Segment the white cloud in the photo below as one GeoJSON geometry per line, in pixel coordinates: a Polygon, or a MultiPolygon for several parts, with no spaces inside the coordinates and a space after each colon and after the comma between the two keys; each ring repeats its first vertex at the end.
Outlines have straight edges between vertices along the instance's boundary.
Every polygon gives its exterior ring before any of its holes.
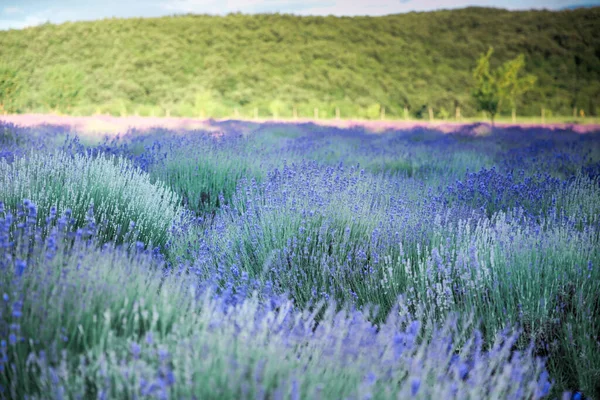
{"type": "Polygon", "coordinates": [[[78,20],[78,16],[76,12],[68,9],[59,9],[51,8],[49,9],[41,10],[35,13],[24,16],[20,18],[15,17],[11,19],[8,18],[0,19],[0,30],[15,29],[22,29],[37,26],[49,22],[59,24],[68,21],[74,21],[78,20]]]}
{"type": "Polygon", "coordinates": [[[15,29],[21,29],[35,26],[40,25],[48,21],[48,19],[38,15],[31,15],[21,19],[4,19],[0,20],[0,30],[15,29]]]}
{"type": "MultiPolygon", "coordinates": [[[[315,0],[213,0],[172,0],[161,5],[163,9],[174,12],[191,13],[222,14],[233,12],[253,13],[268,12],[294,12],[323,4],[323,1],[315,0]]],[[[325,2],[327,6],[335,5],[335,0],[325,2]]]]}
{"type": "MultiPolygon", "coordinates": [[[[412,11],[420,7],[422,3],[426,3],[426,1],[420,1],[416,2],[408,1],[401,2],[399,1],[379,0],[363,1],[341,0],[336,0],[332,5],[317,5],[297,12],[303,15],[344,15],[348,16],[357,15],[384,15],[412,11]]],[[[440,5],[435,8],[440,8],[440,5]]]]}
{"type": "Polygon", "coordinates": [[[511,1],[500,2],[497,0],[368,0],[364,1],[358,0],[334,0],[333,4],[323,5],[318,4],[311,7],[300,10],[296,13],[303,15],[336,15],[341,16],[370,15],[372,16],[394,14],[415,11],[428,11],[442,9],[448,9],[466,7],[474,5],[488,7],[521,8],[512,6],[511,1]]]}
{"type": "Polygon", "coordinates": [[[14,14],[18,14],[23,12],[23,10],[17,7],[13,6],[8,6],[10,7],[6,7],[3,9],[3,13],[9,15],[14,14]]]}

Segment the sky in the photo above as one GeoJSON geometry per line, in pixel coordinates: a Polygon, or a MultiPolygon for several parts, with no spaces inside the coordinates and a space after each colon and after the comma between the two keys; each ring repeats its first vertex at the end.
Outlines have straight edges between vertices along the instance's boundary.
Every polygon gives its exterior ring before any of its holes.
{"type": "Polygon", "coordinates": [[[168,0],[0,0],[0,30],[13,29],[20,29],[41,24],[46,22],[57,23],[72,21],[92,20],[115,17],[123,18],[136,17],[154,17],[188,13],[221,15],[233,12],[252,13],[290,13],[300,15],[369,15],[373,16],[418,11],[428,11],[440,9],[460,8],[470,6],[480,6],[510,9],[562,9],[580,5],[600,5],[600,0],[320,0],[168,0]]]}

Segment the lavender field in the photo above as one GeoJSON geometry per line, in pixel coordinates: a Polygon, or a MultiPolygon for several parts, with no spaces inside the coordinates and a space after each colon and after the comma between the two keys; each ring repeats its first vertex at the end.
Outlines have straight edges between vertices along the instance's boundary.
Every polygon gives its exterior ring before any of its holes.
{"type": "Polygon", "coordinates": [[[600,127],[540,127],[472,125],[440,126],[326,126],[310,123],[212,121],[197,125],[126,129],[105,139],[72,125],[19,125],[3,121],[0,130],[0,398],[61,399],[483,399],[600,398],[600,127]]]}

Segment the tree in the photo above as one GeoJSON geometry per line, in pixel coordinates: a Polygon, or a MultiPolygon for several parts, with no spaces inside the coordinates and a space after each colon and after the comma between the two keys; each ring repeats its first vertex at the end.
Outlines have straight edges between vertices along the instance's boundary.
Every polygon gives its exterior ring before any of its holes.
{"type": "Polygon", "coordinates": [[[20,87],[18,79],[18,75],[16,70],[6,65],[0,65],[0,113],[6,112],[11,113],[17,111],[16,100],[20,87]]]}
{"type": "Polygon", "coordinates": [[[497,70],[494,73],[490,72],[490,59],[494,49],[490,47],[487,53],[482,55],[477,62],[477,64],[473,72],[473,77],[475,81],[475,88],[472,93],[474,99],[476,103],[478,110],[486,112],[490,117],[492,125],[493,127],[495,115],[498,113],[501,100],[501,96],[497,70]]]}
{"type": "Polygon", "coordinates": [[[520,97],[534,86],[537,80],[537,77],[531,74],[520,76],[521,72],[525,65],[525,57],[521,53],[518,57],[503,64],[499,76],[500,80],[499,84],[501,100],[506,100],[510,104],[512,112],[512,118],[513,122],[516,122],[516,109],[517,103],[520,97]]]}
{"type": "Polygon", "coordinates": [[[284,109],[285,105],[284,104],[281,100],[277,99],[275,99],[269,103],[269,110],[271,113],[274,119],[278,119],[284,109]]]}
{"type": "Polygon", "coordinates": [[[379,118],[381,114],[381,108],[380,104],[376,103],[374,103],[367,107],[365,111],[365,114],[368,119],[374,120],[379,118]]]}
{"type": "Polygon", "coordinates": [[[493,71],[490,71],[490,60],[494,48],[490,48],[487,53],[480,57],[474,70],[473,75],[475,82],[475,88],[473,95],[479,110],[487,112],[490,116],[493,127],[495,116],[501,109],[504,104],[509,103],[512,109],[513,121],[516,119],[516,106],[519,99],[522,95],[533,87],[537,79],[534,75],[528,74],[524,76],[520,76],[521,72],[525,65],[525,58],[523,54],[519,55],[515,59],[507,61],[500,67],[493,71]]]}
{"type": "Polygon", "coordinates": [[[200,88],[197,93],[195,97],[194,104],[194,109],[196,116],[203,118],[207,117],[212,118],[216,117],[217,111],[219,107],[218,105],[219,101],[216,98],[216,94],[212,90],[200,88]]]}

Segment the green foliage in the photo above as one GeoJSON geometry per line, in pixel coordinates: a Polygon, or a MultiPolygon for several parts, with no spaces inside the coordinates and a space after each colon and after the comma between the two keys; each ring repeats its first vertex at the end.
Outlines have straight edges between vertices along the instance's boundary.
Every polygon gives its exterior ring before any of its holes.
{"type": "Polygon", "coordinates": [[[0,113],[6,112],[11,113],[17,112],[16,101],[18,99],[19,91],[19,84],[17,70],[4,64],[0,64],[0,113]]]}
{"type": "Polygon", "coordinates": [[[231,116],[236,106],[242,116],[252,116],[255,106],[262,117],[271,114],[270,103],[275,99],[280,102],[278,115],[291,117],[295,105],[300,117],[312,117],[314,108],[318,106],[320,116],[333,117],[338,106],[343,118],[361,116],[374,103],[386,108],[386,116],[402,118],[405,104],[413,117],[428,118],[428,106],[436,112],[444,107],[453,116],[455,105],[460,105],[463,117],[479,116],[469,90],[473,61],[492,44],[498,60],[511,60],[523,53],[527,63],[523,71],[538,77],[536,86],[522,95],[519,115],[539,115],[542,106],[558,115],[572,115],[574,106],[589,116],[596,113],[600,96],[600,60],[597,55],[599,40],[596,34],[600,13],[600,8],[558,12],[536,11],[517,12],[480,8],[469,8],[459,10],[401,14],[381,17],[300,17],[285,15],[178,16],[155,19],[120,19],[52,25],[0,32],[0,57],[8,67],[19,72],[22,89],[16,96],[14,104],[24,104],[17,111],[54,111],[77,113],[99,108],[119,116],[124,107],[129,115],[138,108],[155,107],[154,115],[164,115],[169,107],[171,115],[199,116],[203,109],[207,117],[231,116]],[[76,76],[63,92],[61,85],[72,72],[76,76]]]}
{"type": "Polygon", "coordinates": [[[275,99],[269,103],[269,109],[273,117],[276,118],[280,116],[283,111],[285,107],[284,103],[277,99],[275,99]]]}
{"type": "Polygon", "coordinates": [[[194,96],[194,110],[195,116],[205,117],[208,116],[214,116],[217,112],[217,108],[216,104],[219,102],[216,98],[215,93],[211,90],[200,89],[194,96]]]}
{"type": "Polygon", "coordinates": [[[495,115],[501,110],[503,104],[509,103],[513,111],[516,109],[517,103],[522,95],[533,88],[538,78],[531,74],[528,74],[522,77],[520,75],[525,65],[525,58],[522,53],[514,59],[506,62],[496,70],[492,72],[490,70],[490,60],[494,48],[490,48],[487,53],[482,55],[479,59],[476,67],[473,72],[473,77],[476,83],[475,89],[473,92],[473,97],[478,107],[478,110],[489,113],[493,125],[495,115]]]}
{"type": "Polygon", "coordinates": [[[537,81],[537,77],[531,74],[520,76],[525,66],[525,57],[521,53],[518,57],[503,64],[500,74],[501,74],[501,81],[499,82],[500,90],[502,97],[508,101],[512,109],[516,109],[518,101],[520,100],[521,96],[532,89],[537,81]]]}
{"type": "Polygon", "coordinates": [[[473,77],[475,81],[475,88],[473,92],[473,97],[477,105],[478,110],[486,112],[490,117],[493,125],[495,115],[498,113],[501,99],[500,87],[498,82],[499,78],[497,71],[493,72],[490,72],[490,59],[494,49],[490,48],[487,53],[481,56],[477,62],[477,65],[473,72],[473,77]]]}
{"type": "Polygon", "coordinates": [[[381,106],[378,104],[373,104],[366,108],[365,114],[366,118],[371,119],[378,119],[380,116],[381,110],[381,106]]]}
{"type": "Polygon", "coordinates": [[[440,119],[446,120],[450,118],[450,112],[445,108],[443,107],[439,110],[438,115],[440,119]]]}
{"type": "Polygon", "coordinates": [[[77,103],[82,94],[84,87],[83,78],[83,73],[74,65],[54,65],[47,70],[44,75],[44,79],[40,88],[40,101],[50,110],[55,110],[63,112],[69,112],[77,103]]]}

